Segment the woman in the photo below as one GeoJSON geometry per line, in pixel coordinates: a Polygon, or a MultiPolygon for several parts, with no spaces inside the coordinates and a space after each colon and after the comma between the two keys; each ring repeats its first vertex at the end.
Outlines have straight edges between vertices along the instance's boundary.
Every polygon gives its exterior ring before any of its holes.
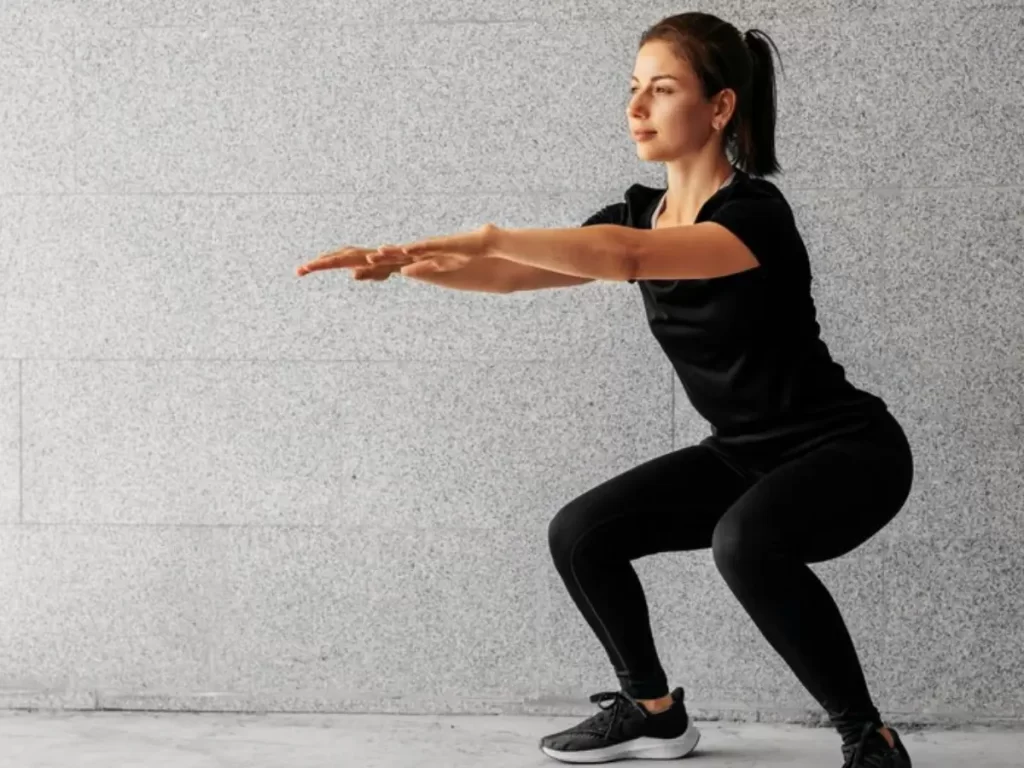
{"type": "Polygon", "coordinates": [[[884,726],[867,688],[857,655],[837,606],[807,564],[837,558],[864,543],[895,517],[909,495],[913,471],[911,452],[903,431],[882,400],[851,385],[818,336],[808,257],[788,203],[775,185],[759,178],[779,171],[774,152],[775,88],[771,51],[762,32],[740,32],[712,14],[688,13],[666,18],[642,35],[627,114],[641,157],[666,163],[667,190],[632,185],[622,201],[599,210],[582,227],[562,230],[505,230],[489,225],[473,232],[377,249],[347,249],[300,268],[300,273],[340,266],[353,267],[359,277],[378,278],[395,270],[422,278],[520,268],[519,288],[579,284],[595,279],[634,281],[641,289],[651,330],[671,362],[693,407],[712,425],[712,436],[616,476],[570,502],[550,521],[550,550],[570,595],[604,647],[622,688],[592,696],[602,710],[573,728],[540,739],[543,753],[565,762],[586,763],[631,758],[672,758],[691,753],[700,737],[685,710],[681,686],[671,691],[655,650],[644,594],[630,561],[656,553],[710,548],[725,582],[768,641],[827,713],[841,736],[846,768],[910,768],[910,759],[896,732],[884,726]]]}

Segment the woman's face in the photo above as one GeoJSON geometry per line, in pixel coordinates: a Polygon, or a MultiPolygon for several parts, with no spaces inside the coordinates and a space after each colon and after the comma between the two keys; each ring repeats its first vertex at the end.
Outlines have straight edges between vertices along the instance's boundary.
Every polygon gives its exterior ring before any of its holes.
{"type": "Polygon", "coordinates": [[[631,135],[636,142],[638,152],[646,159],[672,158],[699,151],[715,133],[712,124],[715,114],[715,103],[706,101],[699,81],[688,63],[676,56],[668,42],[652,41],[644,45],[638,53],[631,82],[630,98],[627,108],[627,118],[631,135]],[[639,131],[654,131],[653,136],[637,137],[639,131]]]}

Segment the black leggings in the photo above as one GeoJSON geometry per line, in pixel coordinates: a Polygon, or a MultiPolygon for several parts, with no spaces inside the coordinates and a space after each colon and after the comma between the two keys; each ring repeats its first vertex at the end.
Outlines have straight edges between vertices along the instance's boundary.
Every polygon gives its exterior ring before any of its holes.
{"type": "Polygon", "coordinates": [[[644,592],[630,561],[655,553],[711,548],[715,564],[726,583],[768,641],[826,712],[845,740],[855,740],[865,722],[882,723],[867,688],[860,662],[836,604],[807,563],[826,561],[852,551],[879,531],[896,515],[909,495],[913,472],[911,450],[900,424],[885,410],[860,431],[831,440],[764,472],[732,466],[707,444],[691,446],[651,460],[589,490],[559,511],[549,525],[549,542],[554,562],[574,601],[604,647],[625,692],[635,698],[654,699],[668,694],[668,681],[656,654],[644,592]]]}

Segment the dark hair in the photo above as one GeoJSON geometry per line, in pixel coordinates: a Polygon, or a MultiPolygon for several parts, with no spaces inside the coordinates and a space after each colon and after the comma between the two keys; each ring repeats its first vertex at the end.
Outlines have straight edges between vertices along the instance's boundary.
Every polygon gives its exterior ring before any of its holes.
{"type": "Polygon", "coordinates": [[[689,12],[665,18],[643,33],[639,47],[654,39],[671,43],[677,55],[689,63],[702,85],[705,98],[709,100],[723,89],[732,88],[737,95],[734,113],[723,132],[723,148],[733,155],[732,162],[751,175],[767,176],[781,171],[775,152],[775,126],[776,120],[775,77],[769,41],[778,55],[778,48],[765,33],[755,29],[741,35],[736,27],[713,15],[699,12],[689,12]]]}

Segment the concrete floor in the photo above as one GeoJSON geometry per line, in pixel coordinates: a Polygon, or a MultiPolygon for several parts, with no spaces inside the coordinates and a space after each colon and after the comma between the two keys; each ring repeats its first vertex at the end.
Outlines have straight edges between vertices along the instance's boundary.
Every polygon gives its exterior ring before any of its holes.
{"type": "MultiPolygon", "coordinates": [[[[237,714],[113,712],[36,712],[0,711],[0,767],[5,768],[236,768],[501,768],[566,765],[541,754],[536,743],[542,735],[564,729],[579,721],[580,717],[237,714]]],[[[687,759],[693,766],[779,768],[839,768],[842,762],[837,735],[827,729],[785,725],[698,722],[703,737],[696,751],[687,759]]],[[[1024,765],[1024,732],[981,728],[954,731],[927,729],[903,735],[916,768],[1007,768],[1024,765]]],[[[658,762],[631,760],[616,765],[652,765],[658,762]]]]}

